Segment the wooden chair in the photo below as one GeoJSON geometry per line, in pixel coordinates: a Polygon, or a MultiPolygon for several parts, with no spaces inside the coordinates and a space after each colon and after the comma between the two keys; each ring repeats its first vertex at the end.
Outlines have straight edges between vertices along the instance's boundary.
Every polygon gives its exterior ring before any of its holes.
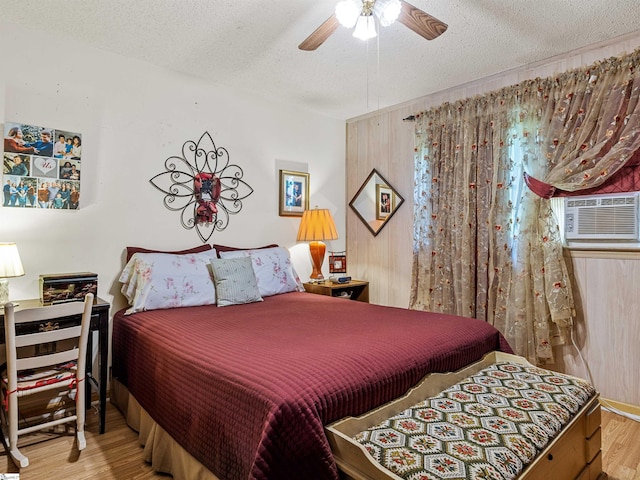
{"type": "Polygon", "coordinates": [[[93,299],[93,294],[87,294],[83,302],[74,302],[15,311],[13,304],[9,303],[4,306],[4,319],[6,354],[6,368],[3,368],[1,385],[4,403],[2,409],[2,427],[6,445],[13,460],[18,467],[28,467],[29,459],[18,450],[18,436],[69,422],[76,422],[77,447],[81,451],[87,446],[84,434],[85,412],[85,382],[87,347],[93,299]],[[53,389],[66,390],[71,398],[75,395],[75,414],[19,428],[18,421],[19,406],[17,401],[22,397],[53,389]],[[16,325],[26,322],[42,322],[37,333],[16,335],[16,325]],[[63,317],[82,315],[80,325],[63,328],[56,328],[63,317]]]}

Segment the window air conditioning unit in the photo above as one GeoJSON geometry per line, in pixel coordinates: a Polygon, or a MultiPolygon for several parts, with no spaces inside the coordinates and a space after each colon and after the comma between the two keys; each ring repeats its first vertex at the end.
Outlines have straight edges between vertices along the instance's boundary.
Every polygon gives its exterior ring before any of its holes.
{"type": "Polygon", "coordinates": [[[586,196],[565,197],[565,239],[570,240],[640,240],[638,224],[639,198],[640,192],[628,192],[630,193],[586,196]]]}

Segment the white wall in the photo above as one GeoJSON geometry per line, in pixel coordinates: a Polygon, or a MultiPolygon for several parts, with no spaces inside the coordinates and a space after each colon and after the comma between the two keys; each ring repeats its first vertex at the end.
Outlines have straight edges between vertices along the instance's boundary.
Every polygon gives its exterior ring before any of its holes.
{"type": "Polygon", "coordinates": [[[96,50],[77,43],[0,23],[0,123],[17,122],[81,132],[83,136],[81,207],[77,212],[0,207],[0,242],[16,241],[27,275],[10,280],[11,299],[32,298],[39,296],[39,274],[91,271],[99,275],[99,296],[115,301],[112,311],[123,306],[117,281],[127,245],[166,249],[191,247],[201,243],[195,231],[182,228],[178,214],[162,206],[163,195],[148,182],[151,177],[163,171],[165,158],[180,154],[184,141],[197,140],[207,130],[218,146],[227,148],[231,162],[243,168],[245,181],[254,189],[240,213],[232,217],[225,231],[214,232],[209,243],[245,246],[275,243],[292,248],[295,267],[303,280],[312,272],[305,244],[295,245],[299,217],[278,217],[278,168],[310,172],[310,204],[331,209],[341,238],[327,244],[328,250],[345,250],[345,122],[320,116],[160,68],[138,61],[96,50]]]}

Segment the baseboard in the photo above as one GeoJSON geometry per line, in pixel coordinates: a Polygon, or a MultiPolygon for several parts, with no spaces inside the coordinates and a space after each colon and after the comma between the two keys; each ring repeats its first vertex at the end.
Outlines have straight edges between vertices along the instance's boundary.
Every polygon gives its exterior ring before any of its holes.
{"type": "Polygon", "coordinates": [[[600,397],[600,404],[605,408],[609,406],[626,413],[631,414],[635,416],[640,416],[640,406],[637,406],[629,404],[608,399],[600,397]]]}

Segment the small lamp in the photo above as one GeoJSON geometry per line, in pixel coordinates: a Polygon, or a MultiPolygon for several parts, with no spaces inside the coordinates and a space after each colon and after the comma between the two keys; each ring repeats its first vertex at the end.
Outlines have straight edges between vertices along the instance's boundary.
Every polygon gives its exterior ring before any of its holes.
{"type": "Polygon", "coordinates": [[[15,243],[0,243],[0,307],[9,302],[9,287],[7,278],[20,276],[24,275],[24,271],[22,265],[17,247],[15,243]]]}
{"type": "Polygon", "coordinates": [[[310,279],[320,281],[324,279],[321,269],[326,250],[326,247],[323,241],[328,240],[334,240],[338,238],[337,232],[334,221],[328,209],[319,209],[317,208],[304,211],[297,235],[297,241],[310,241],[309,245],[313,270],[310,279]]]}

